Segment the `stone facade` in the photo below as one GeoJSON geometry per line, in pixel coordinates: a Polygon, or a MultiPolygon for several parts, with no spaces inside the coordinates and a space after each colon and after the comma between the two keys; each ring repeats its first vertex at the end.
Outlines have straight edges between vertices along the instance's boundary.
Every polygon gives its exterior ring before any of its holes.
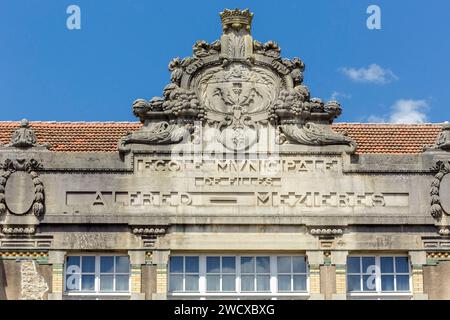
{"type": "MultiPolygon", "coordinates": [[[[11,141],[0,148],[0,299],[73,299],[86,298],[141,299],[246,297],[316,299],[382,298],[447,299],[450,246],[450,154],[448,150],[448,127],[444,126],[434,146],[425,146],[423,153],[390,155],[358,153],[358,142],[330,126],[343,110],[338,102],[312,98],[303,81],[304,64],[299,58],[283,59],[278,45],[272,41],[262,43],[253,39],[250,32],[253,14],[246,10],[226,10],[221,13],[223,35],[215,42],[197,41],[193,47],[193,56],[170,61],[171,83],[164,88],[162,97],[135,100],[132,108],[142,127],[119,138],[117,152],[56,152],[44,141],[39,145],[31,124],[24,120],[11,137],[11,141]],[[270,290],[245,294],[236,290],[210,296],[207,289],[206,256],[270,256],[270,290]],[[372,275],[380,282],[374,291],[350,293],[349,257],[373,255],[375,261],[383,261],[382,257],[407,257],[409,270],[400,275],[400,264],[393,274],[375,268],[372,275]],[[279,292],[282,275],[279,257],[306,257],[306,290],[279,292]],[[197,256],[200,266],[189,275],[187,261],[182,268],[183,284],[195,278],[200,289],[177,293],[171,289],[171,257],[197,256]],[[396,290],[380,290],[391,277],[395,278],[396,290]],[[409,278],[406,290],[399,290],[401,275],[409,278]],[[122,271],[121,256],[129,260],[129,271],[122,271]],[[112,261],[112,271],[102,271],[105,261],[112,261]],[[113,277],[115,290],[103,290],[113,277]],[[120,281],[130,281],[118,291],[120,281]],[[70,262],[79,268],[70,269],[70,262]]],[[[289,276],[293,284],[304,275],[292,266],[289,276]]]]}

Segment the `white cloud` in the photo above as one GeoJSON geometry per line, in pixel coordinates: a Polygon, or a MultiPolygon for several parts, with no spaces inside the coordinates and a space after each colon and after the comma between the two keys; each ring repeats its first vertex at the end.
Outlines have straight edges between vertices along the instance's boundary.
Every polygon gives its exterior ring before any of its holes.
{"type": "Polygon", "coordinates": [[[338,98],[349,99],[352,97],[350,94],[342,93],[337,91],[333,91],[330,97],[330,100],[337,100],[338,98]]]}
{"type": "Polygon", "coordinates": [[[370,115],[368,118],[368,122],[377,123],[383,123],[406,124],[413,124],[424,123],[428,121],[426,113],[428,111],[429,107],[428,103],[424,100],[400,99],[395,102],[391,107],[391,111],[390,114],[384,116],[370,115]]]}
{"type": "Polygon", "coordinates": [[[399,79],[391,70],[382,68],[382,67],[376,64],[372,64],[365,68],[363,67],[358,69],[354,68],[350,68],[346,67],[340,68],[341,72],[352,80],[356,82],[361,82],[381,84],[385,84],[399,79]]]}

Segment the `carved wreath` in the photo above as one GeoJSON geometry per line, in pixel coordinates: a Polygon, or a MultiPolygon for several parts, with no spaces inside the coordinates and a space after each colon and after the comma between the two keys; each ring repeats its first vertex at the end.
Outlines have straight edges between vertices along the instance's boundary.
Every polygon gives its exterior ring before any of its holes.
{"type": "Polygon", "coordinates": [[[442,180],[444,176],[450,173],[450,162],[438,161],[435,167],[432,168],[433,171],[437,171],[433,181],[432,181],[430,193],[431,199],[431,215],[436,219],[440,219],[443,213],[450,214],[444,210],[441,203],[440,196],[439,191],[440,193],[440,185],[442,180]]]}
{"type": "Polygon", "coordinates": [[[42,169],[42,165],[34,159],[30,159],[26,163],[24,159],[17,159],[15,160],[7,159],[3,165],[0,165],[0,167],[3,171],[0,177],[0,214],[6,213],[5,193],[5,189],[8,178],[16,171],[26,171],[31,176],[34,186],[34,198],[32,207],[32,211],[34,215],[39,216],[43,214],[45,209],[44,198],[44,187],[42,182],[36,170],[42,169]]]}

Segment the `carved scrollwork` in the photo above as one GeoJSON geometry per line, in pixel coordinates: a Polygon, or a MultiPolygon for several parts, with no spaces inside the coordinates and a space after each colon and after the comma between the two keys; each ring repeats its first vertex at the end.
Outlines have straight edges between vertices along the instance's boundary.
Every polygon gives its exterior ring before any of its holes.
{"type": "Polygon", "coordinates": [[[5,146],[7,147],[24,148],[39,147],[43,147],[48,148],[51,146],[47,144],[43,145],[37,144],[36,136],[34,132],[30,126],[28,119],[22,119],[20,124],[20,128],[19,128],[13,132],[10,143],[5,146]]]}
{"type": "MultiPolygon", "coordinates": [[[[43,184],[36,170],[42,169],[42,165],[34,159],[27,161],[24,159],[14,159],[16,160],[7,159],[1,167],[2,171],[0,178],[0,215],[6,212],[8,200],[6,196],[6,187],[9,179],[18,172],[26,172],[31,178],[32,187],[34,195],[33,194],[31,201],[31,210],[34,215],[39,216],[43,215],[45,210],[45,196],[43,184]]],[[[21,182],[25,181],[22,176],[18,178],[21,182]]],[[[21,185],[22,189],[27,185],[21,185]]],[[[18,213],[22,215],[22,212],[18,213]]]]}
{"type": "Polygon", "coordinates": [[[305,124],[300,126],[295,124],[286,124],[280,126],[280,136],[278,140],[279,144],[288,143],[294,143],[308,145],[348,145],[352,148],[347,152],[352,153],[356,151],[356,144],[354,140],[342,134],[335,132],[326,126],[321,126],[311,122],[305,124]]]}
{"type": "MultiPolygon", "coordinates": [[[[325,103],[316,98],[311,98],[308,88],[302,84],[305,65],[300,58],[286,59],[281,58],[281,50],[277,43],[273,41],[262,43],[253,39],[250,33],[253,14],[248,10],[225,10],[220,14],[222,22],[223,32],[219,40],[209,43],[201,39],[193,45],[193,55],[182,59],[176,58],[169,63],[169,70],[171,74],[171,83],[164,88],[162,97],[155,97],[149,101],[141,99],[134,101],[133,112],[144,125],[138,132],[130,133],[119,141],[119,152],[129,152],[132,144],[151,145],[181,143],[183,137],[192,134],[194,121],[198,121],[207,129],[218,129],[215,140],[233,151],[246,149],[259,141],[259,129],[268,130],[268,125],[280,129],[279,142],[320,146],[327,145],[351,145],[351,153],[355,148],[355,142],[347,137],[332,131],[330,126],[334,119],[340,115],[342,110],[338,102],[332,101],[325,103]]],[[[189,143],[193,141],[192,135],[187,141],[189,143]]]]}
{"type": "Polygon", "coordinates": [[[450,124],[445,124],[442,126],[442,130],[438,135],[435,144],[430,146],[426,146],[424,147],[424,151],[450,151],[450,124]]]}
{"type": "Polygon", "coordinates": [[[436,172],[433,180],[431,184],[430,194],[431,200],[431,215],[437,220],[441,219],[443,213],[450,214],[445,211],[441,203],[440,194],[440,188],[442,179],[450,172],[450,161],[445,162],[441,161],[438,161],[435,166],[430,170],[436,172]]]}

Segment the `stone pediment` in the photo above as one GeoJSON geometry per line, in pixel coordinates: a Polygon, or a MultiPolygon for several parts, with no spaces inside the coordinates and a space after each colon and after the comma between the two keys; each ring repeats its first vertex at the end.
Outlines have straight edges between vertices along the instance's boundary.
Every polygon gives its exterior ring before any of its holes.
{"type": "Polygon", "coordinates": [[[176,58],[170,62],[171,82],[164,88],[162,97],[155,97],[150,100],[137,99],[133,104],[133,113],[144,123],[141,129],[122,138],[119,142],[119,151],[128,152],[136,147],[150,149],[155,145],[191,144],[196,143],[202,145],[203,151],[211,147],[215,151],[249,151],[253,146],[258,146],[258,150],[269,150],[268,145],[273,144],[279,146],[288,144],[293,145],[321,146],[338,145],[344,146],[341,151],[353,152],[356,148],[356,143],[351,139],[332,130],[330,125],[341,113],[341,105],[336,101],[325,102],[316,98],[311,98],[309,90],[303,83],[304,64],[299,58],[287,59],[281,57],[280,47],[273,41],[262,43],[253,39],[250,32],[253,14],[246,10],[226,10],[220,14],[223,32],[219,40],[209,43],[205,41],[197,41],[193,47],[193,56],[182,59],[176,58]]]}

